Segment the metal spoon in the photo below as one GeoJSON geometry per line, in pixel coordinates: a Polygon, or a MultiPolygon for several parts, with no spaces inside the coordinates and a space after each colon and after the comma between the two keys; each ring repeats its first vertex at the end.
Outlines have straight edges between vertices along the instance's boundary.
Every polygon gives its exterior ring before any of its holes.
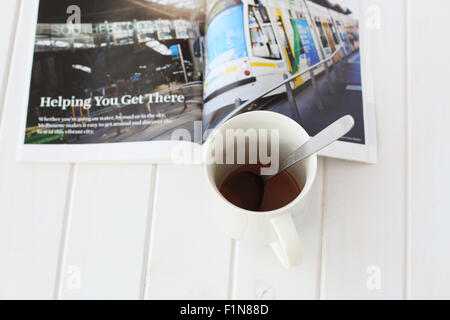
{"type": "Polygon", "coordinates": [[[245,171],[235,175],[226,182],[226,186],[229,190],[233,190],[238,194],[245,194],[245,197],[242,197],[242,207],[247,210],[254,211],[258,210],[264,198],[264,189],[265,183],[280,173],[301,161],[316,153],[339,139],[350,131],[354,127],[355,123],[353,116],[348,115],[341,118],[320,132],[305,143],[281,162],[277,173],[269,176],[262,176],[249,171],[245,171]]]}

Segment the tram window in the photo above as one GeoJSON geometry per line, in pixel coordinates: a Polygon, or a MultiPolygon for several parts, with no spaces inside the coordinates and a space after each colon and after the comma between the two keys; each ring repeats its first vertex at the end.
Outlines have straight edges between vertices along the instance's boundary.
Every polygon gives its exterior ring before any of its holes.
{"type": "Polygon", "coordinates": [[[289,10],[289,12],[291,19],[304,19],[304,17],[302,13],[297,11],[289,10]]]}
{"type": "Polygon", "coordinates": [[[266,7],[260,6],[258,7],[258,11],[260,15],[263,22],[264,23],[269,23],[270,21],[267,11],[266,7]]]}
{"type": "Polygon", "coordinates": [[[320,37],[323,47],[326,48],[329,46],[327,38],[325,33],[321,22],[320,21],[316,21],[316,25],[319,30],[320,33],[320,37]]]}
{"type": "Polygon", "coordinates": [[[244,28],[243,6],[239,5],[226,9],[217,15],[208,26],[205,46],[206,56],[206,72],[208,75],[210,71],[219,66],[231,61],[242,58],[247,56],[244,28]]]}
{"type": "Polygon", "coordinates": [[[267,26],[262,29],[258,27],[250,29],[250,33],[253,56],[257,57],[278,60],[282,59],[281,58],[280,52],[276,41],[272,27],[267,26]]]}
{"type": "Polygon", "coordinates": [[[249,21],[254,23],[249,23],[250,29],[250,37],[253,55],[256,57],[277,60],[281,60],[281,55],[275,35],[272,27],[270,23],[261,23],[262,21],[258,15],[255,7],[249,6],[249,21]]]}

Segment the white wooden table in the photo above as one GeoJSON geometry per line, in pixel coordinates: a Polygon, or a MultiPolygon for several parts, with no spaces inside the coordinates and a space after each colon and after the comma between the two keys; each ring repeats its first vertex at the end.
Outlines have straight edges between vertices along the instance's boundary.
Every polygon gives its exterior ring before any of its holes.
{"type": "Polygon", "coordinates": [[[203,183],[201,167],[164,165],[70,164],[25,164],[14,161],[19,125],[18,106],[8,102],[14,94],[27,94],[7,87],[8,79],[23,71],[10,68],[17,24],[19,0],[3,0],[0,4],[0,23],[2,34],[0,57],[0,106],[1,114],[0,149],[0,298],[76,299],[80,298],[173,299],[255,299],[348,299],[450,298],[450,199],[448,192],[450,177],[450,150],[448,140],[450,133],[449,75],[450,2],[446,0],[379,0],[365,1],[381,7],[381,28],[373,30],[374,77],[379,136],[379,161],[376,166],[321,158],[311,213],[298,226],[304,246],[304,264],[291,270],[284,270],[268,248],[243,245],[227,239],[210,221],[212,208],[202,207],[203,183]]]}

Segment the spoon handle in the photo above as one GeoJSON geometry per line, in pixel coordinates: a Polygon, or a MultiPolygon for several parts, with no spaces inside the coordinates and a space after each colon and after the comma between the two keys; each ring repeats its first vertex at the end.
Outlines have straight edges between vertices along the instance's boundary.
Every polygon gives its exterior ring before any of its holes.
{"type": "MultiPolygon", "coordinates": [[[[355,124],[354,118],[350,115],[346,115],[329,126],[310,139],[280,163],[280,168],[278,173],[283,171],[295,164],[305,159],[321,150],[339,139],[351,130],[355,124]]],[[[276,175],[270,176],[262,176],[263,180],[266,182],[276,175]]]]}

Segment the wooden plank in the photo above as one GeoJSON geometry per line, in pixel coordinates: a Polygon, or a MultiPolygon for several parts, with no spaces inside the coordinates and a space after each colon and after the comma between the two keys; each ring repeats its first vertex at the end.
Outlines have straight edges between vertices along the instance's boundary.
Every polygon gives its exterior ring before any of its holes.
{"type": "Polygon", "coordinates": [[[226,299],[228,292],[228,276],[230,260],[230,250],[231,242],[216,226],[212,220],[212,208],[206,208],[205,203],[206,179],[202,166],[191,166],[161,165],[158,168],[153,219],[151,233],[151,241],[149,267],[147,274],[146,291],[145,299],[226,299]]]}
{"type": "Polygon", "coordinates": [[[10,62],[14,40],[15,40],[15,33],[17,24],[19,9],[19,0],[11,0],[9,1],[2,1],[0,5],[0,28],[2,31],[2,44],[0,48],[0,119],[2,114],[4,98],[4,93],[6,90],[7,83],[7,79],[9,75],[10,67],[10,62]]]}
{"type": "MultiPolygon", "coordinates": [[[[16,162],[15,158],[19,135],[18,129],[22,124],[20,106],[27,105],[27,81],[28,67],[26,63],[18,59],[18,55],[14,55],[11,70],[0,132],[0,201],[1,205],[0,216],[0,299],[51,299],[54,295],[55,284],[60,238],[66,200],[66,191],[69,179],[69,165],[39,164],[26,164],[16,162]]],[[[32,34],[27,26],[27,21],[34,21],[35,13],[32,6],[21,6],[21,19],[23,28],[20,33],[21,41],[16,42],[14,52],[32,52],[33,48],[32,34]]],[[[5,21],[11,21],[10,16],[14,17],[13,1],[2,1],[0,11],[2,27],[11,30],[5,21]]],[[[8,32],[4,32],[5,43],[8,43],[8,32]]],[[[3,50],[7,50],[6,45],[2,50],[2,57],[6,57],[3,50]]],[[[3,71],[8,69],[2,64],[3,71]]]]}
{"type": "Polygon", "coordinates": [[[63,299],[137,299],[142,297],[145,272],[147,226],[152,198],[152,165],[86,164],[76,166],[68,219],[58,298],[63,299]]]}
{"type": "MultiPolygon", "coordinates": [[[[373,71],[379,138],[379,157],[377,165],[367,165],[328,159],[325,175],[325,203],[321,299],[345,299],[349,298],[364,299],[396,299],[404,297],[405,253],[405,185],[406,173],[405,130],[406,94],[405,73],[405,1],[377,1],[367,1],[362,9],[364,13],[367,4],[379,6],[381,14],[381,28],[370,31],[373,62],[377,64],[373,71]]],[[[364,19],[360,24],[363,28],[366,24],[364,19]]]]}
{"type": "Polygon", "coordinates": [[[304,218],[296,217],[294,218],[303,246],[303,262],[298,266],[287,271],[277,259],[270,247],[259,247],[246,244],[237,244],[235,259],[232,299],[317,299],[319,295],[320,277],[322,210],[323,160],[319,159],[317,179],[312,190],[312,197],[309,211],[304,218]]]}
{"type": "Polygon", "coordinates": [[[446,52],[450,52],[449,33],[450,24],[448,17],[450,10],[450,2],[445,0],[419,1],[408,1],[408,55],[409,95],[408,124],[409,134],[408,199],[410,234],[409,248],[410,266],[408,298],[417,299],[450,299],[450,279],[449,275],[450,261],[450,251],[448,247],[450,242],[450,200],[448,194],[448,186],[450,179],[450,150],[448,146],[450,110],[448,94],[448,77],[450,70],[446,52]]]}

